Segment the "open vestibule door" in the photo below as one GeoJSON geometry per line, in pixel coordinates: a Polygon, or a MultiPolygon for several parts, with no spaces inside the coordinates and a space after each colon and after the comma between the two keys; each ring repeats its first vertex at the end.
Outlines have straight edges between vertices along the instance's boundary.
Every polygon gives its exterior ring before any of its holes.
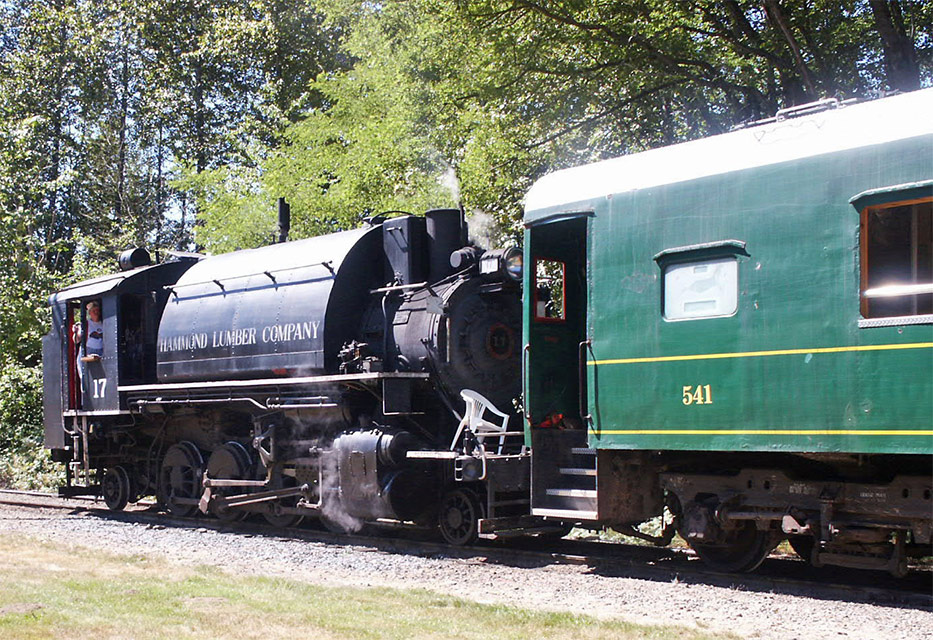
{"type": "Polygon", "coordinates": [[[587,445],[586,361],[588,352],[587,325],[587,231],[590,214],[580,213],[542,220],[529,225],[525,238],[525,324],[523,371],[526,429],[534,453],[532,468],[532,512],[537,515],[576,520],[596,519],[596,454],[587,445]]]}

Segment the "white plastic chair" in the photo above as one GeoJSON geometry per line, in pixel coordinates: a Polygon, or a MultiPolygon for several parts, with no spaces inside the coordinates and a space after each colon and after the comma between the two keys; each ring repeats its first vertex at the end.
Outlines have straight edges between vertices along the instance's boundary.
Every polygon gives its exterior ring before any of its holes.
{"type": "MultiPolygon", "coordinates": [[[[491,435],[504,434],[508,429],[508,415],[498,410],[487,398],[472,390],[464,389],[460,394],[465,403],[465,411],[451,445],[451,450],[455,449],[465,427],[473,432],[480,444],[484,444],[484,438],[491,435]],[[497,424],[487,420],[483,417],[487,412],[496,418],[501,418],[501,424],[497,424]]],[[[497,453],[501,455],[506,435],[499,435],[499,441],[497,453]]]]}

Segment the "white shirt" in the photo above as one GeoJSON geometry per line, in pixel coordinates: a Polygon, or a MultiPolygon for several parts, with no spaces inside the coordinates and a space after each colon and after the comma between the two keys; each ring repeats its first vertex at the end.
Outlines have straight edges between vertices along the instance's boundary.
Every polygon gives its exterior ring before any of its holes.
{"type": "Polygon", "coordinates": [[[86,354],[90,355],[103,355],[103,327],[102,322],[98,322],[88,319],[87,324],[86,354]]]}

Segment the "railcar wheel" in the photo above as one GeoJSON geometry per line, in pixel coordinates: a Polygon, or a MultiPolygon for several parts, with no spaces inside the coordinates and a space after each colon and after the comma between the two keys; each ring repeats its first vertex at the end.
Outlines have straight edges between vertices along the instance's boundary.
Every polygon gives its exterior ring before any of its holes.
{"type": "Polygon", "coordinates": [[[130,475],[123,466],[115,466],[106,470],[101,481],[101,490],[105,503],[110,510],[117,511],[123,510],[131,499],[135,497],[130,475]]]}
{"type": "Polygon", "coordinates": [[[772,531],[760,531],[753,522],[747,521],[744,525],[726,534],[721,542],[707,544],[689,543],[701,559],[714,570],[729,573],[740,573],[752,571],[758,567],[774,548],[780,540],[772,531]]]}
{"type": "Polygon", "coordinates": [[[465,488],[457,488],[448,491],[441,500],[438,516],[438,526],[443,539],[448,543],[455,546],[462,546],[472,544],[477,540],[479,531],[478,522],[482,515],[482,508],[479,498],[473,490],[465,488]]]}
{"type": "Polygon", "coordinates": [[[194,515],[198,509],[198,502],[202,489],[203,459],[197,447],[189,441],[183,441],[170,447],[166,453],[161,467],[159,489],[162,500],[169,512],[176,516],[187,517],[194,515]]]}
{"type": "MultiPolygon", "coordinates": [[[[249,453],[240,442],[230,441],[213,451],[208,461],[207,470],[209,478],[240,480],[247,479],[250,475],[251,461],[249,453]]],[[[221,520],[231,522],[242,520],[248,516],[249,512],[244,510],[222,506],[212,503],[211,514],[221,520]]],[[[213,490],[213,494],[220,497],[242,493],[244,489],[236,488],[218,488],[213,490]]]]}

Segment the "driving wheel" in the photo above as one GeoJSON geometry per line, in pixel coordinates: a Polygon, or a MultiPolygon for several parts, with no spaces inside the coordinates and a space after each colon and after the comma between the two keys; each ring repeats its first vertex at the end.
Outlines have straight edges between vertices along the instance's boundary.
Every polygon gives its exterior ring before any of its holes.
{"type": "Polygon", "coordinates": [[[160,473],[159,491],[163,502],[170,513],[180,517],[189,517],[198,511],[198,502],[202,489],[203,459],[197,447],[188,440],[170,446],[164,457],[160,473]]]}
{"type": "MultiPolygon", "coordinates": [[[[207,470],[208,477],[214,479],[241,480],[250,478],[251,458],[246,448],[240,442],[230,441],[213,451],[208,461],[207,470]]],[[[244,519],[249,515],[249,511],[223,506],[212,500],[210,510],[211,514],[224,521],[236,521],[244,519]]],[[[219,487],[212,489],[213,496],[221,497],[246,493],[246,488],[236,487],[219,487]]]]}

